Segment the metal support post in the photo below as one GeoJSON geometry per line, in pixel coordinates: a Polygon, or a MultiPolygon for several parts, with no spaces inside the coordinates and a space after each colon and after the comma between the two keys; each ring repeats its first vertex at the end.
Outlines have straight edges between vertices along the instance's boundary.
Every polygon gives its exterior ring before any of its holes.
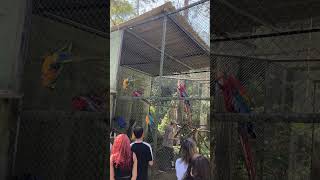
{"type": "MultiPolygon", "coordinates": [[[[160,90],[160,95],[161,93],[162,81],[163,71],[163,67],[165,55],[165,44],[166,40],[167,22],[167,16],[164,16],[163,23],[162,39],[161,52],[160,67],[159,71],[160,80],[159,84],[160,90]]],[[[157,153],[158,149],[157,147],[158,143],[157,138],[158,140],[158,132],[157,128],[160,121],[160,110],[159,112],[160,105],[156,110],[156,115],[157,119],[155,123],[156,129],[155,128],[154,143],[154,159],[157,158],[157,153]]],[[[153,168],[152,174],[153,178],[155,175],[154,170],[153,168]]]]}
{"type": "Polygon", "coordinates": [[[162,84],[163,68],[164,61],[165,55],[165,47],[166,37],[167,21],[167,16],[164,16],[163,23],[162,39],[161,52],[160,67],[160,73],[159,71],[160,79],[160,89],[161,91],[162,84]]]}

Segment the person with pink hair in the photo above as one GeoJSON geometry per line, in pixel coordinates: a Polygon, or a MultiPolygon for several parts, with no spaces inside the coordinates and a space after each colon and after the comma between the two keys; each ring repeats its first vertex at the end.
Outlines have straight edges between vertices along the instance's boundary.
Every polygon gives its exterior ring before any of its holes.
{"type": "Polygon", "coordinates": [[[125,134],[120,134],[115,138],[114,143],[112,147],[110,158],[110,180],[136,180],[137,176],[137,158],[135,153],[131,151],[130,142],[129,137],[125,134]]]}

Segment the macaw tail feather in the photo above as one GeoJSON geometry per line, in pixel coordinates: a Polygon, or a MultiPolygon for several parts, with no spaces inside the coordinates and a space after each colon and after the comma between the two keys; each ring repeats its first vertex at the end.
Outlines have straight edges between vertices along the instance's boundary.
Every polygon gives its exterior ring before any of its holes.
{"type": "Polygon", "coordinates": [[[249,142],[249,140],[245,132],[239,134],[240,138],[240,140],[244,156],[245,160],[246,167],[248,174],[249,180],[255,180],[256,175],[255,168],[253,162],[252,151],[249,142]]]}

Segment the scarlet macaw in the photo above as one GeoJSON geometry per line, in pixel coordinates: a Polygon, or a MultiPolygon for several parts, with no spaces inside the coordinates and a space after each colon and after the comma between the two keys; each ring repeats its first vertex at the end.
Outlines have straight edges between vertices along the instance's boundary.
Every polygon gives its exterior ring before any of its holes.
{"type": "Polygon", "coordinates": [[[188,95],[186,91],[186,85],[182,83],[179,83],[178,85],[178,89],[180,96],[181,99],[184,99],[185,108],[185,112],[190,112],[191,105],[189,100],[185,99],[186,97],[187,99],[188,95]]]}
{"type": "MultiPolygon", "coordinates": [[[[250,100],[247,95],[245,89],[237,79],[233,76],[229,76],[222,75],[216,82],[222,91],[224,98],[225,105],[225,109],[229,112],[236,113],[251,113],[250,104],[250,100]],[[222,80],[222,84],[218,82],[222,80]]],[[[238,125],[238,131],[245,159],[246,166],[248,174],[250,180],[254,180],[256,176],[255,168],[253,162],[253,158],[250,144],[249,143],[249,134],[252,138],[256,138],[256,135],[253,129],[253,123],[247,123],[239,122],[238,125]]]]}

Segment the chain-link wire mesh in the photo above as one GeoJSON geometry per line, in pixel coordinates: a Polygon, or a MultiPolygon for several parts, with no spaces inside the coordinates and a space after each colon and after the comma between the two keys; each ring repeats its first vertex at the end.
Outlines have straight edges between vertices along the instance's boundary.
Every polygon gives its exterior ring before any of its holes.
{"type": "MultiPolygon", "coordinates": [[[[145,135],[145,141],[151,144],[153,149],[155,164],[150,173],[150,179],[176,179],[175,171],[171,167],[170,156],[163,145],[165,130],[174,119],[179,125],[175,132],[177,137],[180,141],[187,138],[194,138],[199,152],[210,159],[210,132],[209,128],[210,124],[210,72],[209,67],[210,63],[209,26],[210,1],[199,1],[187,7],[177,10],[171,3],[167,3],[127,22],[118,26],[113,27],[113,31],[122,31],[123,35],[120,59],[120,65],[117,77],[117,92],[115,116],[111,126],[119,133],[126,133],[131,137],[133,127],[138,125],[144,127],[145,135]],[[125,119],[127,126],[123,128],[119,127],[118,119],[125,119]],[[178,86],[185,84],[185,92],[187,97],[180,92],[178,86]],[[150,117],[154,120],[154,124],[147,123],[146,116],[150,117]]],[[[178,141],[173,144],[174,152],[173,163],[179,157],[180,143],[178,141]]]]}
{"type": "Polygon", "coordinates": [[[25,174],[29,174],[42,179],[101,179],[105,178],[105,167],[106,161],[105,152],[107,147],[106,140],[108,137],[106,132],[107,126],[106,120],[107,114],[103,113],[91,113],[83,112],[71,113],[60,111],[26,111],[21,114],[21,120],[16,158],[16,165],[15,172],[16,176],[21,176],[25,174]]]}
{"type": "MultiPolygon", "coordinates": [[[[319,140],[318,129],[319,107],[317,106],[319,53],[318,45],[319,29],[319,15],[314,8],[318,3],[303,2],[265,1],[246,2],[218,0],[213,5],[214,12],[211,41],[212,73],[212,82],[211,86],[215,86],[213,109],[214,113],[215,145],[216,157],[215,155],[216,179],[288,179],[292,180],[299,179],[318,179],[317,173],[319,158],[313,153],[319,150],[317,145],[319,140]],[[219,84],[228,83],[225,79],[231,76],[235,77],[245,89],[250,101],[245,104],[251,107],[248,112],[227,109],[229,105],[236,107],[237,100],[227,101],[226,90],[222,89],[219,84]],[[249,145],[253,151],[244,153],[243,149],[245,145],[241,144],[241,137],[238,133],[238,126],[242,122],[253,123],[256,138],[249,138],[249,145]],[[246,159],[245,155],[252,156],[254,164],[245,166],[246,159]],[[255,169],[255,174],[249,175],[247,167],[255,169]],[[222,81],[214,81],[223,76],[222,81]]],[[[242,93],[242,98],[247,98],[242,93]]]]}
{"type": "Polygon", "coordinates": [[[55,21],[59,20],[59,21],[64,23],[73,22],[83,27],[89,27],[89,29],[98,31],[106,33],[107,32],[108,22],[106,14],[107,10],[108,3],[105,1],[93,0],[95,1],[83,0],[77,0],[65,1],[57,0],[59,1],[37,0],[32,0],[33,9],[33,14],[39,16],[46,17],[55,21]]]}
{"type": "MultiPolygon", "coordinates": [[[[197,147],[200,153],[210,158],[210,132],[209,128],[210,123],[209,119],[210,115],[210,103],[207,97],[202,97],[204,100],[190,100],[192,112],[192,124],[188,124],[188,115],[184,110],[184,106],[183,101],[171,96],[160,96],[157,99],[156,97],[150,98],[150,102],[148,102],[149,98],[139,99],[128,99],[125,97],[118,97],[117,102],[116,117],[123,117],[127,122],[128,126],[125,128],[119,128],[116,121],[113,122],[113,126],[117,131],[119,133],[125,133],[132,137],[132,132],[131,125],[143,127],[145,132],[144,136],[144,140],[152,145],[155,161],[155,167],[153,173],[149,175],[154,179],[158,179],[164,176],[169,176],[171,180],[175,178],[175,171],[166,169],[172,164],[168,160],[168,152],[164,151],[163,138],[165,130],[172,120],[178,121],[180,128],[175,131],[180,134],[177,137],[181,140],[188,138],[192,138],[196,140],[197,147]],[[150,113],[154,120],[155,126],[148,126],[145,118],[150,113]],[[166,173],[159,174],[158,170],[166,171],[166,173]],[[197,129],[199,132],[192,132],[197,129]],[[160,175],[160,177],[156,176],[160,175]]],[[[179,156],[180,144],[177,141],[174,147],[174,155],[175,153],[174,162],[179,156]]],[[[188,92],[199,91],[209,93],[209,87],[199,87],[199,84],[196,90],[188,90],[188,92]]],[[[188,81],[189,87],[192,87],[196,83],[188,81]]],[[[172,88],[168,83],[163,83],[172,88]]]]}
{"type": "Polygon", "coordinates": [[[27,57],[24,65],[22,111],[17,132],[18,138],[15,156],[15,166],[12,175],[20,177],[26,174],[44,179],[106,179],[107,153],[108,124],[105,120],[109,117],[104,106],[99,112],[79,112],[78,104],[74,103],[74,97],[96,95],[105,102],[105,91],[109,85],[106,75],[108,65],[107,56],[107,2],[87,0],[79,1],[42,1],[26,1],[28,5],[27,11],[30,12],[26,19],[31,22],[26,26],[27,44],[27,57]]]}
{"type": "Polygon", "coordinates": [[[31,22],[29,27],[28,55],[24,66],[23,89],[25,95],[23,101],[28,103],[24,108],[30,110],[38,109],[45,110],[49,109],[68,110],[72,109],[70,102],[73,97],[107,89],[108,80],[105,76],[108,66],[106,40],[107,28],[106,19],[106,6],[105,2],[97,1],[35,1],[27,1],[31,3],[32,13],[29,18],[31,22]],[[56,54],[67,54],[67,60],[60,64],[61,73],[49,74],[53,69],[45,70],[45,65],[50,62],[50,57],[56,54]],[[44,81],[54,82],[54,90],[52,91],[44,85],[44,81]],[[53,76],[58,77],[49,79],[53,76]]]}

